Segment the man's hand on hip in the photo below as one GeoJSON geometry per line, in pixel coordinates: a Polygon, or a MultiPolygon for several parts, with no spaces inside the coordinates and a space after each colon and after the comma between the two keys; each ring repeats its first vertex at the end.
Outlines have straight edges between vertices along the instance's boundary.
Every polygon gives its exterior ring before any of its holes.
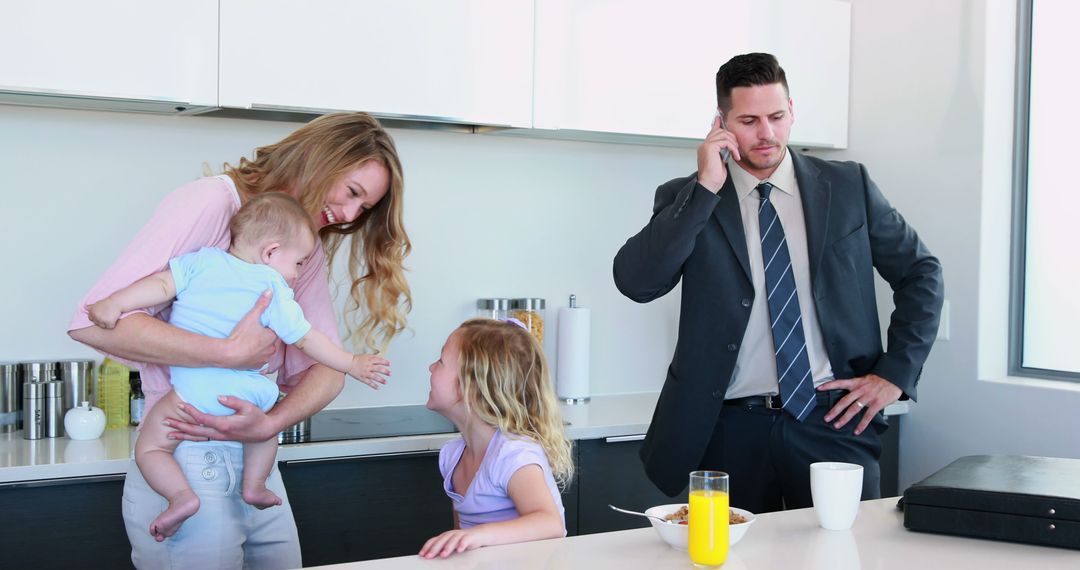
{"type": "Polygon", "coordinates": [[[841,428],[862,412],[860,420],[854,431],[855,435],[861,434],[870,423],[876,413],[898,400],[902,394],[901,389],[882,377],[872,374],[860,377],[829,381],[816,388],[820,391],[843,389],[849,391],[827,413],[823,419],[827,422],[834,422],[834,428],[841,428]]]}

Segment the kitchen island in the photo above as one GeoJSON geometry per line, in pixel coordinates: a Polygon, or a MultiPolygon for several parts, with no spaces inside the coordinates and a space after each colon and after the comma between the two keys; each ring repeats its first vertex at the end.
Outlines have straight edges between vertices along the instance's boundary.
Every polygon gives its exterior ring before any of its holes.
{"type": "MultiPolygon", "coordinates": [[[[1080,567],[1080,551],[915,532],[903,528],[903,513],[896,508],[897,497],[862,502],[854,527],[846,532],[820,529],[812,508],[759,515],[747,534],[731,551],[723,570],[866,570],[970,568],[980,570],[1055,569],[1074,569],[1080,567]]],[[[427,560],[414,556],[340,564],[318,567],[339,570],[430,570],[440,568],[538,570],[542,569],[615,568],[626,570],[693,568],[687,553],[669,547],[651,527],[558,539],[483,548],[442,559],[427,560]]]]}

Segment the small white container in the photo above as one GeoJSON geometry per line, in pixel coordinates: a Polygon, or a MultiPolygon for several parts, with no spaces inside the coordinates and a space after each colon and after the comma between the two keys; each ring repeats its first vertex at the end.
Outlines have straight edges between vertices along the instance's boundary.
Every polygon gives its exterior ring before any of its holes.
{"type": "Polygon", "coordinates": [[[90,440],[99,438],[105,430],[106,420],[104,411],[100,408],[91,406],[89,402],[84,401],[81,406],[73,408],[64,415],[64,426],[69,438],[73,440],[90,440]]]}

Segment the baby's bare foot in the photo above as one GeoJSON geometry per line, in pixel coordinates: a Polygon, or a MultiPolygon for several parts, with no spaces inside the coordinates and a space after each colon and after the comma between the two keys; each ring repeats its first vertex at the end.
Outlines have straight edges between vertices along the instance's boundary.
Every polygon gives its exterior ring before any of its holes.
{"type": "Polygon", "coordinates": [[[200,500],[192,490],[188,489],[169,499],[169,507],[156,518],[150,525],[150,533],[159,543],[176,534],[183,522],[195,514],[200,509],[200,500]]]}
{"type": "Polygon", "coordinates": [[[266,487],[265,484],[255,485],[251,485],[244,483],[242,491],[242,497],[246,503],[259,509],[264,509],[282,504],[281,499],[273,492],[266,487]]]}

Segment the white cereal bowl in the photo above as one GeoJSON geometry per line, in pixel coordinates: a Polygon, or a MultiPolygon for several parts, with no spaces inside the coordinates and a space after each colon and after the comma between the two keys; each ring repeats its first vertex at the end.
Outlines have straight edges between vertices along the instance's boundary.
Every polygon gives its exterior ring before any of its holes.
{"type": "MultiPolygon", "coordinates": [[[[661,521],[651,518],[650,522],[664,541],[672,547],[681,550],[688,550],[688,525],[661,521]]],[[[756,518],[754,514],[742,509],[732,507],[731,510],[747,519],[745,523],[729,525],[729,545],[733,546],[742,539],[756,518]]],[[[674,513],[687,504],[667,504],[652,507],[643,512],[663,518],[674,513]]]]}

